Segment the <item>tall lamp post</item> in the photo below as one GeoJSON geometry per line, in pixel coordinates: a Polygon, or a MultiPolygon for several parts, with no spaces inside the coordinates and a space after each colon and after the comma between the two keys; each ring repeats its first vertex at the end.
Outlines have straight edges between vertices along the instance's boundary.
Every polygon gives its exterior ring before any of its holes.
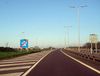
{"type": "Polygon", "coordinates": [[[73,6],[69,7],[72,8],[76,8],[77,9],[77,13],[78,23],[78,50],[80,53],[80,8],[88,7],[85,5],[81,6],[76,6],[78,7],[73,6]]]}
{"type": "Polygon", "coordinates": [[[65,48],[66,48],[66,44],[68,48],[69,48],[69,28],[72,26],[64,26],[65,30],[65,48]],[[66,35],[67,34],[67,42],[66,39],[66,35]],[[67,33],[66,33],[66,29],[67,29],[67,33]],[[68,43],[67,45],[66,43],[68,42],[68,43]]]}
{"type": "MultiPolygon", "coordinates": [[[[64,36],[65,47],[64,47],[66,50],[66,29],[65,32],[65,38],[64,36]]],[[[66,28],[66,26],[63,27],[66,28]]]]}

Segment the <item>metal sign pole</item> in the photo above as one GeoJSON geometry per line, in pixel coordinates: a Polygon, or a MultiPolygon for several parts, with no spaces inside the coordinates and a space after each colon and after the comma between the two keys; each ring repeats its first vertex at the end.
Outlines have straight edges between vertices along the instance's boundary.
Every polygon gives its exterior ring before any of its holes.
{"type": "Polygon", "coordinates": [[[96,54],[97,52],[97,41],[95,44],[96,54]]]}
{"type": "Polygon", "coordinates": [[[95,46],[94,44],[95,47],[96,54],[97,52],[97,35],[95,34],[90,34],[90,38],[91,46],[91,53],[93,53],[93,48],[92,50],[93,44],[94,42],[95,46]]]}
{"type": "Polygon", "coordinates": [[[92,46],[93,48],[92,43],[91,41],[91,43],[91,55],[93,52],[92,46]]]}

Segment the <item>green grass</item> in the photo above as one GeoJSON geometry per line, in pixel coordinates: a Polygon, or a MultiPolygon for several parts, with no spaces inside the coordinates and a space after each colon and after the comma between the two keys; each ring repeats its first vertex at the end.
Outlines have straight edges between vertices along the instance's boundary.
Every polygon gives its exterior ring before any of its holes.
{"type": "Polygon", "coordinates": [[[8,47],[0,47],[0,61],[1,59],[14,58],[15,57],[24,55],[34,53],[43,51],[48,50],[49,50],[49,48],[45,49],[36,48],[30,49],[26,50],[28,49],[21,49],[17,50],[19,49],[15,49],[8,47]]]}
{"type": "Polygon", "coordinates": [[[25,51],[9,51],[11,52],[7,51],[6,52],[0,51],[0,59],[11,58],[19,56],[28,54],[38,52],[40,51],[27,51],[23,50],[25,51]]]}

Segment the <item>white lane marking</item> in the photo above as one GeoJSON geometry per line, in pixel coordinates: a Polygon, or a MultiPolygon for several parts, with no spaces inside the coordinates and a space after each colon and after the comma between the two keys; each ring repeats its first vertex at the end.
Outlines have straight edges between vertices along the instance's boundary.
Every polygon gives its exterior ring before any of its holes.
{"type": "Polygon", "coordinates": [[[23,66],[29,64],[31,64],[29,65],[36,63],[34,62],[30,62],[28,63],[19,63],[15,64],[17,63],[13,64],[6,64],[0,65],[0,67],[8,66],[12,66],[23,65],[23,66]]]}
{"type": "Polygon", "coordinates": [[[33,60],[29,60],[19,61],[10,61],[0,62],[0,65],[5,64],[17,63],[22,63],[27,62],[25,63],[30,62],[36,62],[36,60],[31,59],[33,60]]]}
{"type": "Polygon", "coordinates": [[[27,69],[31,67],[32,66],[21,66],[19,67],[14,67],[4,68],[0,68],[0,71],[4,71],[13,70],[25,69],[27,69]]]}
{"type": "Polygon", "coordinates": [[[100,71],[94,68],[93,67],[82,62],[77,59],[76,59],[73,57],[67,54],[62,51],[61,51],[63,54],[72,59],[79,63],[92,70],[99,74],[100,74],[100,71]]]}
{"type": "Polygon", "coordinates": [[[16,59],[12,60],[13,59],[9,60],[2,60],[0,63],[5,62],[10,62],[14,61],[12,62],[21,61],[32,61],[33,60],[34,62],[34,57],[30,58],[16,59]]]}
{"type": "MultiPolygon", "coordinates": [[[[11,62],[14,61],[12,62],[17,61],[24,61],[33,60],[38,61],[38,59],[42,56],[44,55],[40,55],[36,54],[38,55],[34,55],[31,57],[25,57],[13,59],[3,60],[0,61],[0,63],[5,62],[11,62]]],[[[39,52],[39,54],[40,54],[40,53],[39,52]]]]}
{"type": "Polygon", "coordinates": [[[39,62],[43,60],[46,56],[52,52],[53,51],[49,51],[49,53],[48,53],[37,62],[28,70],[21,76],[26,76],[31,70],[37,66],[39,62]]]}
{"type": "Polygon", "coordinates": [[[20,76],[20,75],[24,73],[22,72],[16,72],[18,73],[14,73],[4,74],[0,74],[0,76],[20,76]]]}

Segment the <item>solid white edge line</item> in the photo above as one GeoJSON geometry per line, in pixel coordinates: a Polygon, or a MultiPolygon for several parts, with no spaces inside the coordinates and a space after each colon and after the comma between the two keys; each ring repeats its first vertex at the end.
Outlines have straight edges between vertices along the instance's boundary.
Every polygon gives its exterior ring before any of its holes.
{"type": "Polygon", "coordinates": [[[52,52],[51,50],[49,53],[48,53],[44,56],[37,62],[28,70],[23,74],[22,75],[22,76],[26,76],[30,71],[38,65],[38,63],[40,63],[46,56],[52,52]]]}
{"type": "Polygon", "coordinates": [[[67,54],[62,51],[61,51],[63,54],[70,58],[79,63],[92,70],[99,74],[100,74],[100,71],[94,68],[93,67],[82,62],[77,59],[76,59],[73,57],[67,54]]]}

